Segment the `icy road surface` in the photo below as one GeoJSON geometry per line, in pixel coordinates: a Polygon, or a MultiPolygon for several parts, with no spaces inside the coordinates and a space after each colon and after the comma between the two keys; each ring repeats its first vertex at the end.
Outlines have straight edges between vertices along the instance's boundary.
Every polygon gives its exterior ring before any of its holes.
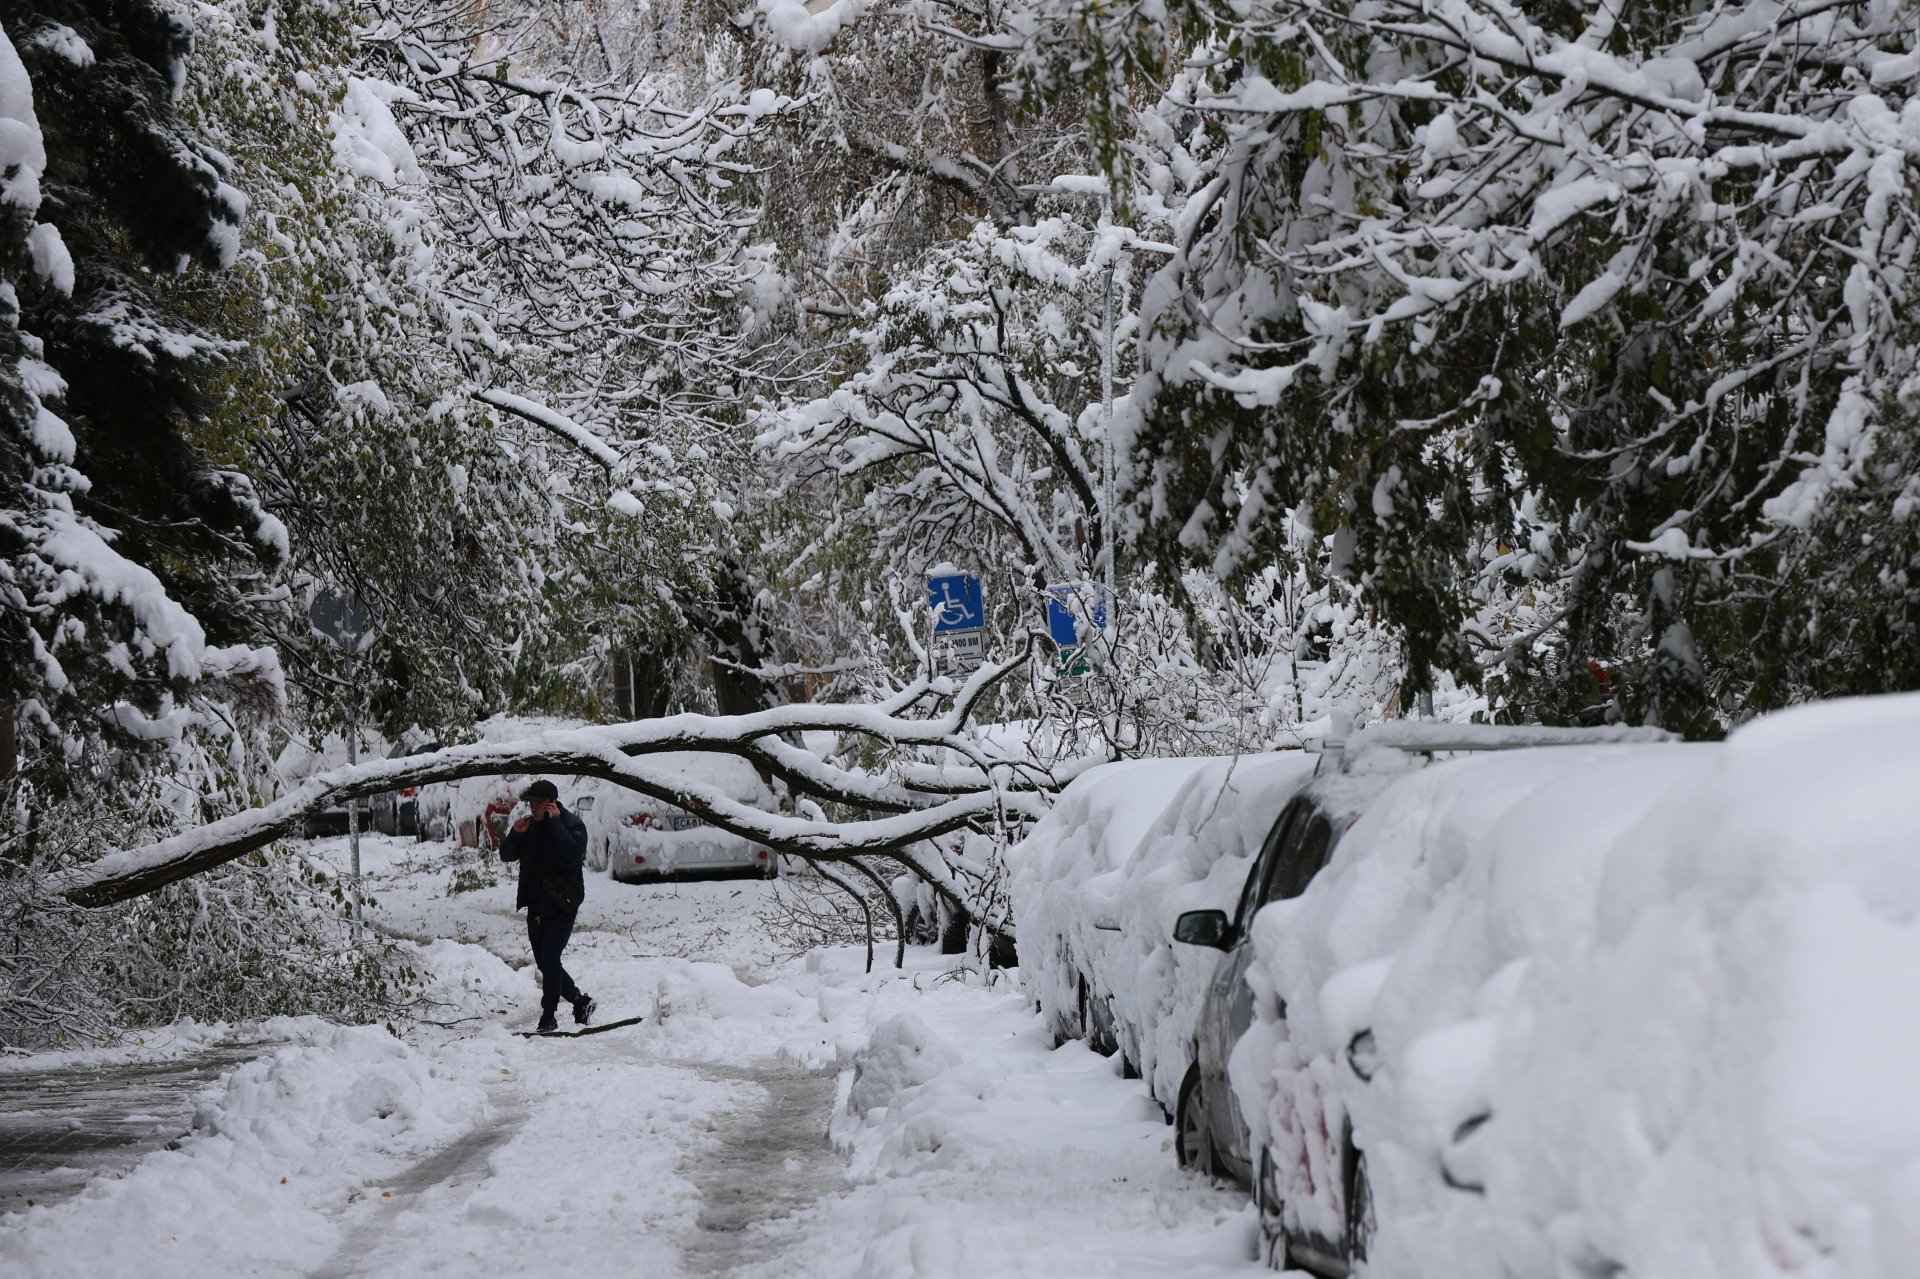
{"type": "MultiPolygon", "coordinates": [[[[830,949],[791,959],[763,917],[773,886],[748,881],[631,888],[592,875],[567,964],[609,1019],[644,1013],[642,1025],[578,1039],[520,1039],[537,1014],[537,990],[509,880],[471,888],[474,859],[447,846],[371,838],[363,842],[376,928],[416,944],[432,1002],[402,1040],[377,1027],[337,1027],[313,1020],[273,1024],[291,1044],[237,1068],[207,1093],[187,1138],[69,1200],[0,1218],[0,1272],[39,1277],[253,1275],[345,1279],[361,1276],[741,1276],[745,1279],[1255,1276],[1252,1215],[1243,1198],[1176,1169],[1168,1129],[1140,1085],[1078,1044],[1056,1050],[1005,974],[991,986],[930,951],[910,950],[907,970],[864,974],[861,952],[830,949]]],[[[314,854],[344,864],[344,840],[326,840],[314,854]]]]}

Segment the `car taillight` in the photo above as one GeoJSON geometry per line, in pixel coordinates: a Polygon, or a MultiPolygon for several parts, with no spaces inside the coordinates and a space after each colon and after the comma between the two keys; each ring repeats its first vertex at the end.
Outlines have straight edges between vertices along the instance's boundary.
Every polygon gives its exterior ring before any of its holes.
{"type": "Polygon", "coordinates": [[[762,849],[758,851],[758,858],[761,860],[766,860],[769,856],[768,850],[762,849]]]}
{"type": "Polygon", "coordinates": [[[410,786],[402,788],[401,793],[402,797],[412,797],[417,796],[418,788],[410,786]]]}
{"type": "Polygon", "coordinates": [[[646,859],[643,855],[634,855],[634,861],[636,865],[644,864],[646,859]]]}

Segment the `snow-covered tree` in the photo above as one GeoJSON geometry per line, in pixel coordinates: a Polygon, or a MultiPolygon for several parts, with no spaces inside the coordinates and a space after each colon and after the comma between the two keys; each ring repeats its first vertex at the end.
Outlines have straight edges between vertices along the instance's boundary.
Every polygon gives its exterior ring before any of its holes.
{"type": "MultiPolygon", "coordinates": [[[[1147,292],[1137,493],[1167,546],[1201,546],[1225,570],[1260,561],[1285,507],[1299,506],[1340,539],[1341,562],[1407,637],[1415,688],[1434,667],[1470,677],[1492,657],[1523,704],[1558,714],[1592,658],[1620,664],[1626,712],[1702,728],[1762,703],[1837,686],[1819,678],[1826,514],[1843,495],[1851,531],[1904,543],[1911,475],[1899,466],[1916,348],[1904,301],[1915,240],[1903,121],[1915,72],[1915,29],[1902,6],[1871,3],[1514,6],[1474,1],[1315,4],[1268,0],[1246,8],[1177,5],[1165,23],[1134,9],[1039,4],[1028,19],[1030,85],[1058,91],[1074,58],[1093,61],[1103,85],[1180,62],[1135,111],[1158,119],[1190,163],[1177,255],[1147,292]],[[1467,607],[1491,572],[1513,590],[1545,582],[1560,604],[1529,646],[1483,651],[1467,607]],[[1807,682],[1786,688],[1753,655],[1801,659],[1807,682]],[[1863,531],[1860,496],[1878,494],[1863,531]]],[[[1907,591],[1896,570],[1875,591],[1893,603],[1907,591]]]]}
{"type": "Polygon", "coordinates": [[[1120,248],[1064,217],[1001,231],[982,221],[964,239],[930,252],[876,301],[865,306],[851,334],[848,377],[826,396],[764,412],[760,446],[791,462],[799,483],[827,482],[847,494],[837,519],[864,526],[857,536],[910,571],[950,560],[1007,572],[1007,584],[1037,593],[1054,583],[1083,580],[1100,565],[1105,546],[1100,475],[1103,262],[1120,248]]]}
{"type": "MultiPolygon", "coordinates": [[[[28,753],[42,758],[104,735],[125,741],[172,737],[179,699],[213,690],[270,704],[279,696],[279,663],[262,642],[277,614],[269,576],[286,551],[283,527],[263,511],[242,468],[244,450],[212,429],[208,384],[236,348],[199,319],[171,286],[180,276],[223,270],[234,260],[245,199],[223,176],[227,161],[182,125],[177,109],[188,46],[188,30],[170,8],[143,0],[112,5],[54,1],[9,6],[0,33],[0,722],[29,738],[28,753]]],[[[16,766],[10,739],[0,775],[16,766]]]]}

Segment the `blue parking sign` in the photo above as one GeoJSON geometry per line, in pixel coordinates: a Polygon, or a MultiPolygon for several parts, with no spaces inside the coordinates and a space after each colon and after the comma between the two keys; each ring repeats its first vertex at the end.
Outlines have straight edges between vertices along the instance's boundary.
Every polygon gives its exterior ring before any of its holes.
{"type": "Polygon", "coordinates": [[[981,578],[971,574],[955,574],[927,578],[928,606],[934,617],[934,633],[939,634],[984,629],[985,621],[981,578]]]}
{"type": "Polygon", "coordinates": [[[1090,621],[1095,630],[1104,630],[1108,622],[1105,589],[1089,584],[1073,584],[1053,587],[1047,606],[1048,632],[1057,646],[1063,649],[1072,648],[1079,643],[1078,626],[1080,613],[1087,612],[1086,604],[1091,600],[1090,621]]]}

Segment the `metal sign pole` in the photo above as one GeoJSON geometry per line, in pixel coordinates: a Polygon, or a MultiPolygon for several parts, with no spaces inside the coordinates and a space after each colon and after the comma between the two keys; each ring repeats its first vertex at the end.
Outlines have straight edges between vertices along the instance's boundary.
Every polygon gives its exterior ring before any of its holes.
{"type": "MultiPolygon", "coordinates": [[[[1117,532],[1115,510],[1115,476],[1116,454],[1113,436],[1113,390],[1115,357],[1114,294],[1116,255],[1107,262],[1104,284],[1102,373],[1103,377],[1103,514],[1105,553],[1104,577],[1110,615],[1107,622],[1117,634],[1117,601],[1116,590],[1117,532]]],[[[1112,201],[1109,192],[1103,195],[1103,212],[1110,230],[1112,225],[1112,201]]]]}
{"type": "MultiPolygon", "coordinates": [[[[337,644],[348,658],[347,752],[349,765],[358,764],[358,699],[360,691],[360,656],[363,638],[372,633],[372,620],[350,595],[336,595],[323,592],[314,598],[308,611],[313,630],[337,644]]],[[[347,804],[351,861],[351,942],[357,949],[362,939],[363,919],[361,881],[362,868],[359,835],[359,798],[347,804]]]]}
{"type": "MultiPolygon", "coordinates": [[[[351,908],[352,916],[351,933],[355,947],[361,946],[363,925],[361,880],[362,870],[359,815],[360,800],[356,798],[348,801],[349,834],[351,855],[351,908]]],[[[357,742],[357,715],[351,716],[347,744],[349,765],[356,765],[358,761],[357,742]]],[[[357,669],[357,658],[354,664],[357,669]]]]}

